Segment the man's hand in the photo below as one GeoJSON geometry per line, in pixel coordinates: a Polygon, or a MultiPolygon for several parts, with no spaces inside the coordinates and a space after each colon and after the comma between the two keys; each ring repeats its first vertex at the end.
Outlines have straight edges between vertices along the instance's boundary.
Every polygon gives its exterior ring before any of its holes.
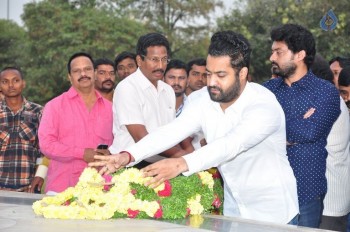
{"type": "Polygon", "coordinates": [[[36,175],[33,179],[31,184],[28,190],[29,193],[33,193],[37,192],[40,193],[44,182],[44,179],[41,177],[37,176],[36,175]]]}
{"type": "Polygon", "coordinates": [[[90,162],[88,165],[91,167],[102,167],[99,172],[101,175],[113,173],[119,169],[129,164],[129,162],[134,161],[133,157],[132,156],[130,157],[128,153],[124,152],[117,154],[108,156],[102,155],[95,155],[94,158],[94,162],[90,162]]]}
{"type": "Polygon", "coordinates": [[[150,181],[145,184],[150,187],[154,188],[158,186],[164,182],[166,180],[171,179],[177,176],[183,172],[188,171],[188,167],[186,161],[181,157],[179,158],[169,158],[159,161],[148,166],[142,169],[143,172],[145,177],[153,177],[150,181]]]}
{"type": "Polygon", "coordinates": [[[88,163],[93,162],[95,161],[94,156],[99,155],[107,156],[111,155],[108,149],[96,149],[86,148],[84,151],[84,155],[83,157],[84,161],[88,163]]]}
{"type": "Polygon", "coordinates": [[[311,108],[304,114],[303,119],[307,119],[307,118],[311,117],[311,115],[315,112],[315,108],[311,108]]]}

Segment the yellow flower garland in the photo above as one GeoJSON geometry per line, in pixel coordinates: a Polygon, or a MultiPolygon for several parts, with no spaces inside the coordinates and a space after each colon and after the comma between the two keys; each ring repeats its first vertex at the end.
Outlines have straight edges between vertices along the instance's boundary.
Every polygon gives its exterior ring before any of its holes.
{"type": "MultiPolygon", "coordinates": [[[[156,201],[151,201],[136,199],[131,190],[130,183],[134,183],[142,185],[150,179],[150,177],[144,178],[140,170],[133,168],[129,168],[118,174],[113,176],[112,181],[113,185],[108,191],[104,191],[104,184],[105,179],[93,168],[86,168],[80,176],[79,181],[75,187],[71,187],[60,193],[55,196],[44,197],[42,200],[34,202],[33,207],[34,212],[38,215],[42,215],[46,218],[71,219],[93,219],[102,220],[112,218],[116,212],[123,214],[128,215],[129,211],[133,212],[137,212],[141,211],[146,213],[149,217],[153,217],[161,208],[160,203],[156,201]]],[[[201,196],[198,194],[186,202],[191,215],[201,214],[204,209],[200,202],[201,196]]],[[[214,183],[211,173],[205,172],[198,173],[203,185],[212,190],[214,183]]],[[[163,184],[154,189],[155,193],[164,189],[165,185],[163,184]]]]}

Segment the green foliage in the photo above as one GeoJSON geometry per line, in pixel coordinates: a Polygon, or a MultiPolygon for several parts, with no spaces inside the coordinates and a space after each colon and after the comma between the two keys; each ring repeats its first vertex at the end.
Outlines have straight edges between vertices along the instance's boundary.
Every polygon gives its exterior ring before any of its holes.
{"type": "Polygon", "coordinates": [[[306,0],[246,0],[245,5],[238,9],[233,9],[230,14],[218,19],[218,30],[225,30],[230,29],[241,33],[249,39],[253,48],[251,63],[251,72],[256,82],[260,82],[264,80],[269,79],[271,75],[269,58],[271,47],[270,36],[270,32],[273,27],[286,23],[296,23],[307,27],[315,36],[317,47],[317,51],[328,60],[335,56],[342,55],[349,55],[350,44],[348,43],[350,16],[349,18],[350,6],[347,0],[322,0],[318,1],[306,0]],[[338,18],[338,23],[337,28],[333,31],[323,31],[318,24],[326,12],[332,8],[338,18]]]}
{"type": "Polygon", "coordinates": [[[95,58],[106,57],[112,59],[119,53],[123,51],[135,51],[135,46],[139,37],[143,34],[153,31],[161,32],[167,36],[174,52],[172,57],[187,61],[196,57],[205,57],[209,41],[208,32],[210,28],[209,23],[201,26],[195,24],[199,16],[208,21],[208,14],[223,3],[219,0],[211,1],[207,0],[195,1],[187,1],[181,0],[169,1],[103,0],[43,0],[41,1],[34,1],[24,5],[24,12],[22,16],[24,23],[23,28],[4,20],[0,21],[0,29],[5,32],[0,35],[1,49],[0,59],[2,66],[9,65],[16,65],[22,68],[26,77],[27,86],[23,94],[30,100],[42,104],[66,91],[70,85],[68,81],[66,64],[70,56],[75,52],[84,51],[89,53],[95,58]]]}
{"type": "Polygon", "coordinates": [[[112,218],[116,219],[119,218],[127,218],[127,214],[119,213],[117,210],[116,212],[115,210],[114,215],[112,218]]]}
{"type": "Polygon", "coordinates": [[[27,82],[27,88],[26,93],[31,100],[42,104],[46,102],[50,99],[60,94],[68,89],[70,85],[67,79],[67,71],[66,64],[70,56],[75,52],[84,51],[90,53],[94,58],[105,57],[114,60],[116,54],[124,50],[134,51],[136,42],[139,36],[146,32],[141,24],[126,18],[121,18],[113,15],[93,1],[77,1],[70,3],[67,1],[62,1],[58,2],[46,0],[37,3],[33,2],[25,5],[23,19],[27,28],[30,45],[30,49],[29,53],[31,58],[24,67],[30,75],[30,79],[27,82]]]}
{"type": "Polygon", "coordinates": [[[134,183],[130,183],[130,186],[132,190],[136,190],[136,192],[135,197],[142,200],[153,201],[158,199],[158,197],[154,190],[143,185],[138,184],[134,183]]]}
{"type": "Polygon", "coordinates": [[[1,49],[0,56],[0,63],[2,66],[1,68],[8,66],[14,66],[21,67],[25,64],[27,47],[26,44],[26,34],[25,30],[12,21],[0,19],[0,51],[1,49]]]}
{"type": "Polygon", "coordinates": [[[222,0],[113,0],[115,2],[125,15],[132,15],[132,17],[141,22],[151,31],[159,32],[167,36],[167,37],[171,43],[172,57],[186,61],[198,57],[206,57],[209,37],[208,33],[212,28],[210,21],[209,14],[217,8],[222,7],[222,0]],[[204,24],[199,24],[199,18],[204,24]]]}
{"type": "MultiPolygon", "coordinates": [[[[143,185],[134,183],[130,183],[131,190],[134,194],[135,198],[145,201],[157,201],[161,205],[163,214],[162,219],[175,219],[184,218],[188,215],[187,208],[187,203],[189,199],[194,198],[198,193],[201,197],[200,203],[205,210],[203,213],[210,213],[214,211],[217,213],[222,213],[222,206],[216,211],[215,207],[212,206],[213,201],[216,196],[220,196],[220,201],[223,202],[223,189],[219,179],[214,179],[214,186],[213,190],[209,189],[207,185],[203,185],[201,180],[198,174],[194,174],[187,177],[181,175],[170,180],[170,184],[172,189],[171,195],[166,197],[161,197],[152,189],[143,185]]],[[[136,218],[149,218],[149,216],[144,212],[140,211],[136,218]]],[[[114,214],[114,218],[121,218],[126,217],[126,214],[114,214]]],[[[122,169],[115,172],[114,176],[122,173],[126,169],[122,169]]]]}

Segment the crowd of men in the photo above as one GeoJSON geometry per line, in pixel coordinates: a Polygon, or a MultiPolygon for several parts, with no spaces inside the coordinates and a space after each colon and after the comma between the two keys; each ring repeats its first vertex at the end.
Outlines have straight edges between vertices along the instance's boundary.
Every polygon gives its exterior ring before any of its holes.
{"type": "Polygon", "coordinates": [[[68,59],[67,68],[70,89],[47,103],[44,107],[26,100],[22,94],[26,80],[18,67],[4,67],[0,73],[0,89],[3,96],[0,107],[0,190],[56,194],[76,184],[83,169],[88,166],[97,167],[101,174],[112,173],[122,167],[133,166],[143,170],[145,176],[153,177],[148,184],[153,187],[180,174],[187,176],[202,170],[217,167],[223,179],[224,195],[224,215],[269,222],[335,230],[346,231],[350,209],[350,123],[349,119],[350,97],[350,58],[337,57],[328,62],[316,54],[315,41],[310,31],[300,25],[286,24],[275,28],[271,32],[272,46],[270,55],[272,78],[262,85],[251,82],[249,72],[251,47],[247,39],[239,33],[231,31],[219,31],[212,36],[207,58],[194,59],[188,62],[172,59],[169,42],[166,37],[158,33],[149,33],[140,37],[136,46],[136,53],[122,52],[113,61],[106,58],[93,59],[88,53],[77,52],[68,59]]]}

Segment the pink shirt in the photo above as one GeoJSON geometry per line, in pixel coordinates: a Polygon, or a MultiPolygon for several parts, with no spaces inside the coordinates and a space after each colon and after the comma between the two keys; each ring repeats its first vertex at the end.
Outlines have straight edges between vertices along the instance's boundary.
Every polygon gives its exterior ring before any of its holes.
{"type": "Polygon", "coordinates": [[[50,101],[45,105],[38,133],[41,152],[51,159],[48,171],[46,187],[46,191],[63,192],[67,187],[75,186],[81,173],[88,164],[83,160],[84,148],[95,148],[100,144],[104,144],[111,145],[113,140],[112,127],[112,103],[105,99],[96,91],[97,100],[91,111],[88,110],[80,96],[72,86],[68,91],[50,101]]]}

